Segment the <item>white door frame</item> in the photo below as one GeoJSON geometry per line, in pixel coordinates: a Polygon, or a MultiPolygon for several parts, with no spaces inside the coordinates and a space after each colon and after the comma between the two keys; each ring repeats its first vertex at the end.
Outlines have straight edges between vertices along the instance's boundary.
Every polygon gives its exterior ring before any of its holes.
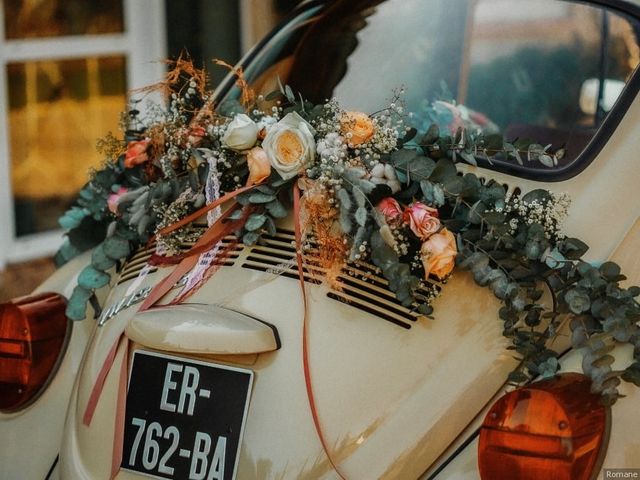
{"type": "Polygon", "coordinates": [[[126,59],[127,87],[131,90],[155,83],[163,79],[165,70],[164,60],[167,56],[164,0],[123,0],[124,32],[116,34],[90,35],[12,40],[5,40],[3,9],[0,1],[0,271],[8,263],[22,261],[52,254],[58,249],[62,242],[62,230],[57,230],[16,238],[15,231],[13,197],[11,189],[11,155],[9,138],[6,63],[35,60],[55,60],[110,55],[123,55],[126,59]]]}

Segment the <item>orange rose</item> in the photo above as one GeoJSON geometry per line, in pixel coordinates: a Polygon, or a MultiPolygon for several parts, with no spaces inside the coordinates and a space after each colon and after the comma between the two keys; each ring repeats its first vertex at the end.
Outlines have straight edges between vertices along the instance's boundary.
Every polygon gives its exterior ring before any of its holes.
{"type": "Polygon", "coordinates": [[[369,116],[361,112],[345,112],[341,120],[341,130],[347,139],[348,144],[351,146],[358,146],[370,140],[374,133],[375,128],[373,122],[369,116]]]}
{"type": "Polygon", "coordinates": [[[125,156],[125,167],[130,168],[143,163],[149,160],[147,152],[148,147],[151,142],[147,139],[143,140],[137,141],[132,141],[128,143],[127,150],[125,156]]]}
{"type": "Polygon", "coordinates": [[[255,147],[247,152],[247,163],[249,171],[249,176],[247,180],[247,185],[253,185],[261,183],[267,178],[268,178],[271,172],[271,165],[268,157],[265,151],[260,147],[255,147]]]}
{"type": "Polygon", "coordinates": [[[426,239],[439,230],[441,225],[438,216],[438,210],[419,202],[415,202],[410,206],[406,208],[403,217],[406,224],[407,222],[415,235],[423,240],[426,239]]]}
{"type": "Polygon", "coordinates": [[[432,235],[422,244],[421,251],[421,255],[426,279],[431,273],[441,280],[451,273],[454,267],[457,254],[457,250],[455,236],[444,227],[440,232],[432,235]]]}

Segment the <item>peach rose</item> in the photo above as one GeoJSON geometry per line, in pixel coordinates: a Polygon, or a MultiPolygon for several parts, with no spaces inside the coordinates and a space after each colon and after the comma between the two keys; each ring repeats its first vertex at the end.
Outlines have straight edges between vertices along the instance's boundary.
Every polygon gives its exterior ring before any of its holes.
{"type": "Polygon", "coordinates": [[[342,116],[341,123],[341,130],[347,141],[350,146],[358,146],[370,140],[374,133],[375,129],[374,124],[370,117],[366,114],[361,112],[347,112],[342,116]]]}
{"type": "Polygon", "coordinates": [[[125,167],[130,168],[143,163],[149,160],[149,155],[148,157],[147,150],[150,143],[148,139],[137,141],[131,141],[128,143],[127,150],[125,156],[125,167]]]}
{"type": "Polygon", "coordinates": [[[271,170],[271,165],[268,157],[265,151],[260,147],[255,147],[247,152],[247,163],[249,171],[249,176],[247,180],[247,185],[254,185],[260,183],[270,176],[271,170]]]}
{"type": "Polygon", "coordinates": [[[379,202],[376,208],[384,215],[387,220],[394,221],[400,219],[402,216],[402,209],[400,205],[394,198],[390,197],[386,197],[379,202]]]}
{"type": "Polygon", "coordinates": [[[438,210],[419,202],[415,202],[410,206],[405,209],[403,216],[405,223],[408,223],[411,229],[416,236],[424,240],[428,238],[439,230],[441,225],[438,216],[438,210]]]}
{"type": "Polygon", "coordinates": [[[421,255],[425,273],[425,278],[432,274],[441,280],[451,273],[454,267],[457,250],[455,236],[444,227],[440,232],[432,235],[422,244],[421,251],[421,255]]]}

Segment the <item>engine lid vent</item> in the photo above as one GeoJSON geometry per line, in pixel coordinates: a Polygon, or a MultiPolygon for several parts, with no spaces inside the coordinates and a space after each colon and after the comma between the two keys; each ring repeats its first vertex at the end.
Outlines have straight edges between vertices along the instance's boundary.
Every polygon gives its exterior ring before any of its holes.
{"type": "MultiPolygon", "coordinates": [[[[412,323],[423,316],[417,312],[418,302],[412,305],[413,309],[406,308],[396,298],[394,293],[389,289],[387,280],[380,276],[376,266],[364,262],[349,262],[338,277],[338,288],[334,288],[326,294],[330,298],[379,317],[408,330],[412,323]]],[[[282,275],[282,276],[298,280],[296,257],[295,238],[293,232],[279,229],[274,236],[262,236],[263,244],[253,246],[242,264],[243,268],[282,275]]],[[[305,254],[304,271],[305,281],[316,284],[321,284],[324,272],[312,250],[305,254]]]]}

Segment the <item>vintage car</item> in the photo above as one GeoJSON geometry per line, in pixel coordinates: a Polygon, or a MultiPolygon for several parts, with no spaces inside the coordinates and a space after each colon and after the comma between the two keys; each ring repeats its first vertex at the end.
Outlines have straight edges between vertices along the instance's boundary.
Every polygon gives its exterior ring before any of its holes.
{"type": "MultiPolygon", "coordinates": [[[[431,319],[398,301],[377,269],[366,262],[354,262],[338,275],[339,289],[315,281],[311,269],[304,272],[306,299],[300,292],[294,220],[289,216],[254,246],[223,239],[230,247],[217,272],[185,302],[138,311],[138,307],[169,270],[148,264],[154,246],[143,246],[112,271],[111,283],[95,292],[102,311],[81,322],[70,322],[64,312],[80,272],[92,259],[89,251],[68,262],[30,296],[0,305],[0,479],[281,479],[288,478],[409,479],[593,479],[621,469],[640,469],[640,393],[631,381],[617,386],[622,398],[607,407],[589,389],[589,380],[583,376],[583,352],[571,348],[568,333],[560,334],[550,347],[559,353],[561,376],[536,381],[514,391],[509,374],[519,362],[502,333],[499,299],[475,283],[472,274],[458,269],[441,288],[431,319]]],[[[640,282],[640,195],[637,159],[640,132],[639,65],[640,4],[636,1],[484,0],[337,0],[305,2],[241,61],[245,79],[258,94],[266,95],[281,83],[316,103],[335,97],[349,109],[373,113],[399,88],[406,90],[404,101],[416,129],[439,121],[442,131],[457,123],[499,134],[513,142],[526,137],[563,154],[520,163],[508,157],[458,168],[504,187],[511,197],[540,188],[567,193],[573,200],[563,230],[590,245],[585,258],[594,265],[615,259],[631,284],[640,282]]],[[[233,74],[215,90],[221,110],[241,95],[233,74]]],[[[633,360],[633,341],[613,346],[615,371],[626,368],[633,360]]]]}

